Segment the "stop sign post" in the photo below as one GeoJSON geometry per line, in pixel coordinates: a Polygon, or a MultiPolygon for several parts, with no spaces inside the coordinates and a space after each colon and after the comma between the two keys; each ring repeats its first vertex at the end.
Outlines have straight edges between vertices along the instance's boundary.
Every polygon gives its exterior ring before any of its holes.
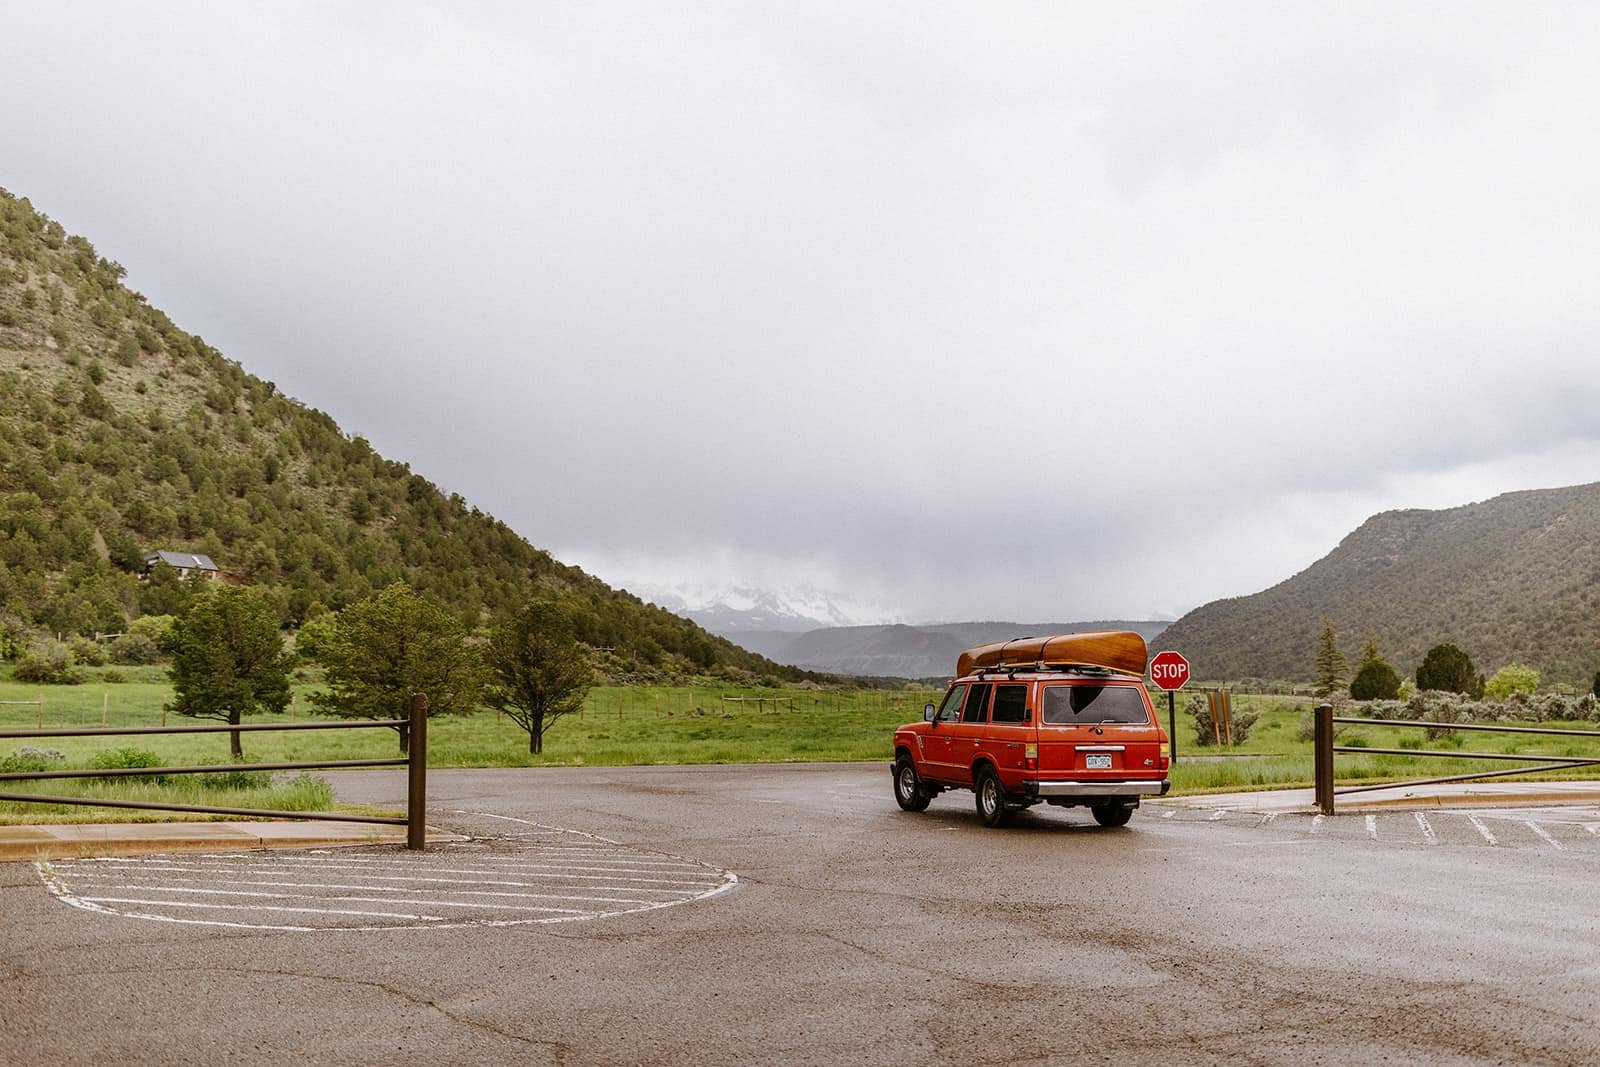
{"type": "Polygon", "coordinates": [[[1169,699],[1169,735],[1172,763],[1176,762],[1178,757],[1175,721],[1175,692],[1186,684],[1190,676],[1190,666],[1186,658],[1178,652],[1169,650],[1159,653],[1150,660],[1149,670],[1151,679],[1158,688],[1167,691],[1169,699]]]}

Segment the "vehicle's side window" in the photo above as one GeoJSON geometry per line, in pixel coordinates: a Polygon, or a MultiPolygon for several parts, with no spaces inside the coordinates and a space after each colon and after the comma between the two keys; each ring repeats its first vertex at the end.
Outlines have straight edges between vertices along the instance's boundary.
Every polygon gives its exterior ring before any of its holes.
{"type": "Polygon", "coordinates": [[[1003,684],[995,687],[992,703],[991,723],[1024,723],[1028,721],[1027,695],[1028,685],[1007,685],[1003,684]]]}
{"type": "Polygon", "coordinates": [[[952,687],[946,696],[936,717],[936,721],[943,722],[953,722],[959,719],[960,711],[968,689],[968,685],[964,683],[952,687]]]}
{"type": "Polygon", "coordinates": [[[962,717],[962,722],[973,723],[980,723],[985,722],[989,694],[992,687],[988,684],[979,683],[972,686],[968,695],[962,717]]]}

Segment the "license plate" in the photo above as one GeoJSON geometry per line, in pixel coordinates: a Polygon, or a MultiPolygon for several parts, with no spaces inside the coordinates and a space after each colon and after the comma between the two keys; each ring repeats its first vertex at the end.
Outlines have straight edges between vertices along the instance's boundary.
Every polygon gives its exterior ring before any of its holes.
{"type": "Polygon", "coordinates": [[[1110,769],[1112,766],[1112,758],[1110,754],[1086,754],[1086,768],[1091,770],[1098,769],[1110,769]]]}

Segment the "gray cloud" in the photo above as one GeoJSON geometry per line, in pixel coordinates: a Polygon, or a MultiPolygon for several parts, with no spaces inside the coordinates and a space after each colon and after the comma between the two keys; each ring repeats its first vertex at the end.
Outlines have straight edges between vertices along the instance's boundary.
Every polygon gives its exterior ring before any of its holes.
{"type": "Polygon", "coordinates": [[[1505,489],[1594,477],[1600,455],[1594,378],[1600,170],[1595,15],[1588,7],[1232,5],[1226,8],[908,5],[94,7],[16,12],[0,50],[2,182],[97,242],[157,304],[259,373],[561,554],[621,583],[820,584],[912,618],[1167,613],[1267,585],[1309,562],[1373,509],[1471,500],[1505,489]]]}

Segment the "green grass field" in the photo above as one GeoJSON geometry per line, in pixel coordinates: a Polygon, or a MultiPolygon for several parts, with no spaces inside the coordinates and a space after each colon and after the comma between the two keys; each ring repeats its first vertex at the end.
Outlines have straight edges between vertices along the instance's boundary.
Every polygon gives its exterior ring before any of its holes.
{"type": "MultiPolygon", "coordinates": [[[[922,705],[938,695],[928,691],[745,690],[701,685],[693,688],[599,687],[592,690],[582,713],[559,720],[546,735],[543,754],[529,754],[526,733],[492,711],[429,720],[429,763],[435,767],[490,767],[888,760],[893,727],[920,718],[922,705]]],[[[1196,746],[1194,723],[1180,712],[1174,789],[1182,794],[1311,785],[1311,745],[1299,736],[1310,706],[1280,697],[1235,697],[1236,714],[1248,708],[1262,714],[1249,740],[1228,751],[1196,746]]],[[[172,696],[162,668],[120,668],[127,681],[106,684],[103,669],[87,671],[91,680],[80,686],[40,687],[0,676],[0,702],[44,700],[45,727],[161,726],[161,704],[172,696]]],[[[227,763],[227,734],[0,740],[0,760],[26,747],[60,751],[59,766],[84,766],[105,749],[135,747],[153,752],[165,765],[227,763]]],[[[1600,756],[1600,739],[1460,733],[1429,742],[1421,731],[1390,727],[1347,727],[1341,741],[1376,748],[1425,748],[1446,754],[1459,750],[1600,756]]],[[[397,736],[390,730],[357,729],[296,733],[246,733],[242,742],[247,763],[397,756],[397,736]]],[[[1353,754],[1338,756],[1339,782],[1398,780],[1513,767],[1501,762],[1353,754]]],[[[211,799],[212,804],[285,808],[318,802],[317,793],[283,773],[251,799],[211,799]]],[[[313,676],[297,684],[295,710],[282,715],[252,717],[250,723],[315,718],[308,698],[319,684],[313,676]]],[[[30,730],[38,720],[38,704],[0,704],[0,727],[30,730]]],[[[37,805],[0,804],[0,821],[36,817],[37,805]]],[[[126,789],[128,784],[99,785],[42,782],[37,791],[63,793],[75,788],[126,789]]],[[[67,811],[68,817],[103,819],[142,817],[86,808],[67,811]]],[[[1582,769],[1538,776],[1542,779],[1596,776],[1582,769]]],[[[9,783],[2,791],[27,792],[27,783],[9,783]]],[[[1165,722],[1165,701],[1156,704],[1165,722]]]]}

